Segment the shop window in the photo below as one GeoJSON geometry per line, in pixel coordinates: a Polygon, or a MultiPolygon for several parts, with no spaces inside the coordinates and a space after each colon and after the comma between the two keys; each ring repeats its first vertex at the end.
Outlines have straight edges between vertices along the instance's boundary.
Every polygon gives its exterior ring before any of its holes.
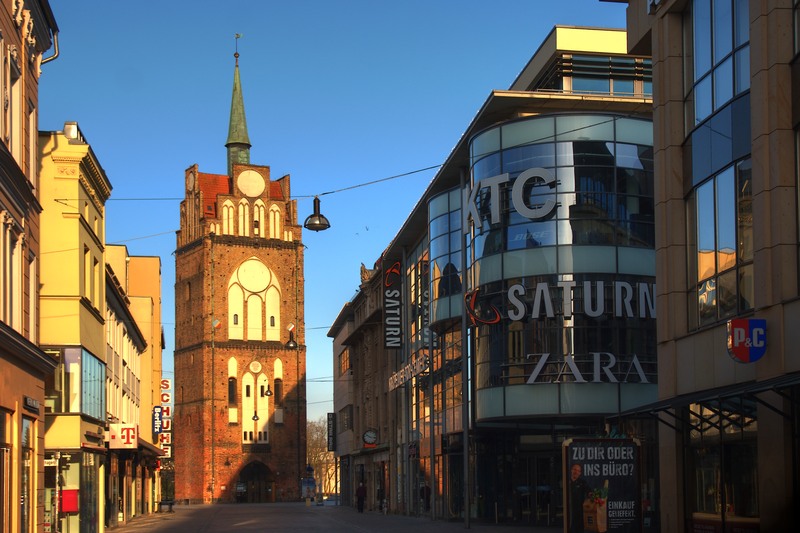
{"type": "Polygon", "coordinates": [[[711,402],[704,404],[692,404],[685,413],[691,429],[688,435],[688,450],[686,472],[689,492],[687,501],[689,516],[694,525],[707,525],[723,521],[730,526],[739,520],[750,522],[759,517],[758,496],[758,478],[756,405],[753,400],[737,399],[711,402]]]}
{"type": "Polygon", "coordinates": [[[20,445],[22,456],[20,491],[20,531],[30,531],[34,520],[34,514],[36,507],[34,484],[35,447],[35,421],[31,419],[24,417],[22,421],[20,445]]]}
{"type": "Polygon", "coordinates": [[[11,419],[11,415],[6,411],[0,410],[0,524],[9,524],[11,519],[11,506],[10,506],[12,490],[11,483],[12,474],[11,465],[11,437],[10,433],[11,419]]]}

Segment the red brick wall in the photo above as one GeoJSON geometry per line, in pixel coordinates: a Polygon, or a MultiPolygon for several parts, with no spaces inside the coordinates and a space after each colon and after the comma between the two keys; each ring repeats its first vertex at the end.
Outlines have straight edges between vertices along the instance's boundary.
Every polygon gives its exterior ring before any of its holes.
{"type": "MultiPolygon", "coordinates": [[[[299,480],[305,472],[306,456],[306,413],[303,275],[303,258],[300,226],[291,226],[295,240],[291,242],[259,238],[222,235],[205,236],[178,249],[176,255],[175,310],[175,405],[173,438],[174,444],[176,499],[197,502],[210,502],[212,463],[214,467],[214,501],[234,501],[235,487],[243,468],[256,464],[274,486],[272,492],[274,500],[296,500],[300,498],[299,480]],[[227,340],[227,292],[229,279],[241,263],[253,256],[261,260],[276,276],[281,289],[281,341],[255,341],[227,340]],[[228,360],[236,358],[239,379],[254,359],[267,368],[271,381],[274,360],[280,358],[283,365],[283,395],[284,423],[278,425],[274,420],[275,401],[270,401],[269,444],[254,446],[242,443],[242,432],[252,428],[251,414],[240,412],[236,423],[228,423],[228,360]],[[286,327],[290,321],[296,324],[295,339],[300,346],[298,350],[288,350],[284,346],[289,337],[286,327]],[[218,328],[212,329],[212,316],[221,322],[218,328]],[[214,452],[212,461],[212,430],[214,452]],[[212,382],[214,386],[212,412],[212,382]]],[[[285,212],[294,213],[294,200],[285,204],[285,212]]],[[[227,197],[237,203],[239,198],[232,194],[216,200],[220,203],[227,197]]],[[[267,186],[263,199],[269,207],[267,186]]],[[[206,225],[206,220],[185,222],[206,225]]]]}

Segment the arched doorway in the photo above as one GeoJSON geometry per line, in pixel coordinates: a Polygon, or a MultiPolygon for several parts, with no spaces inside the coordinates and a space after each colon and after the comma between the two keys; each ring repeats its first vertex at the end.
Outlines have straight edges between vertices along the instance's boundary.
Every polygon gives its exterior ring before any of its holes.
{"type": "Polygon", "coordinates": [[[274,476],[269,467],[258,461],[254,461],[245,466],[241,471],[239,475],[239,482],[237,485],[237,501],[251,503],[263,503],[275,501],[275,481],[274,476]]]}

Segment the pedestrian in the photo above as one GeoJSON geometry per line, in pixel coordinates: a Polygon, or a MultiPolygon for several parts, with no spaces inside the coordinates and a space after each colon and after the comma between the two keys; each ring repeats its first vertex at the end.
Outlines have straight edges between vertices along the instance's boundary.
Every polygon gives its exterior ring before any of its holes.
{"type": "Polygon", "coordinates": [[[367,492],[363,482],[360,482],[358,488],[356,489],[357,507],[359,513],[363,513],[364,509],[364,504],[367,492]]]}
{"type": "Polygon", "coordinates": [[[568,531],[571,533],[583,533],[584,529],[583,507],[583,503],[589,492],[589,488],[582,472],[582,467],[579,463],[575,463],[571,466],[570,475],[569,512],[568,531]]]}
{"type": "Polygon", "coordinates": [[[420,493],[421,499],[423,500],[424,508],[426,512],[430,511],[430,501],[431,489],[426,481],[421,488],[420,493]]]}

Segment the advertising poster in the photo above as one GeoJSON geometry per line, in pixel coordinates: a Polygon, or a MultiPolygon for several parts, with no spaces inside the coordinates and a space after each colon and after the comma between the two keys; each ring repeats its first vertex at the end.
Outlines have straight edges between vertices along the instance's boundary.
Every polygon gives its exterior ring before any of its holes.
{"type": "Polygon", "coordinates": [[[564,494],[565,522],[565,533],[627,533],[640,532],[642,528],[640,481],[640,459],[638,442],[631,439],[572,439],[564,442],[565,489],[564,494]]]}

